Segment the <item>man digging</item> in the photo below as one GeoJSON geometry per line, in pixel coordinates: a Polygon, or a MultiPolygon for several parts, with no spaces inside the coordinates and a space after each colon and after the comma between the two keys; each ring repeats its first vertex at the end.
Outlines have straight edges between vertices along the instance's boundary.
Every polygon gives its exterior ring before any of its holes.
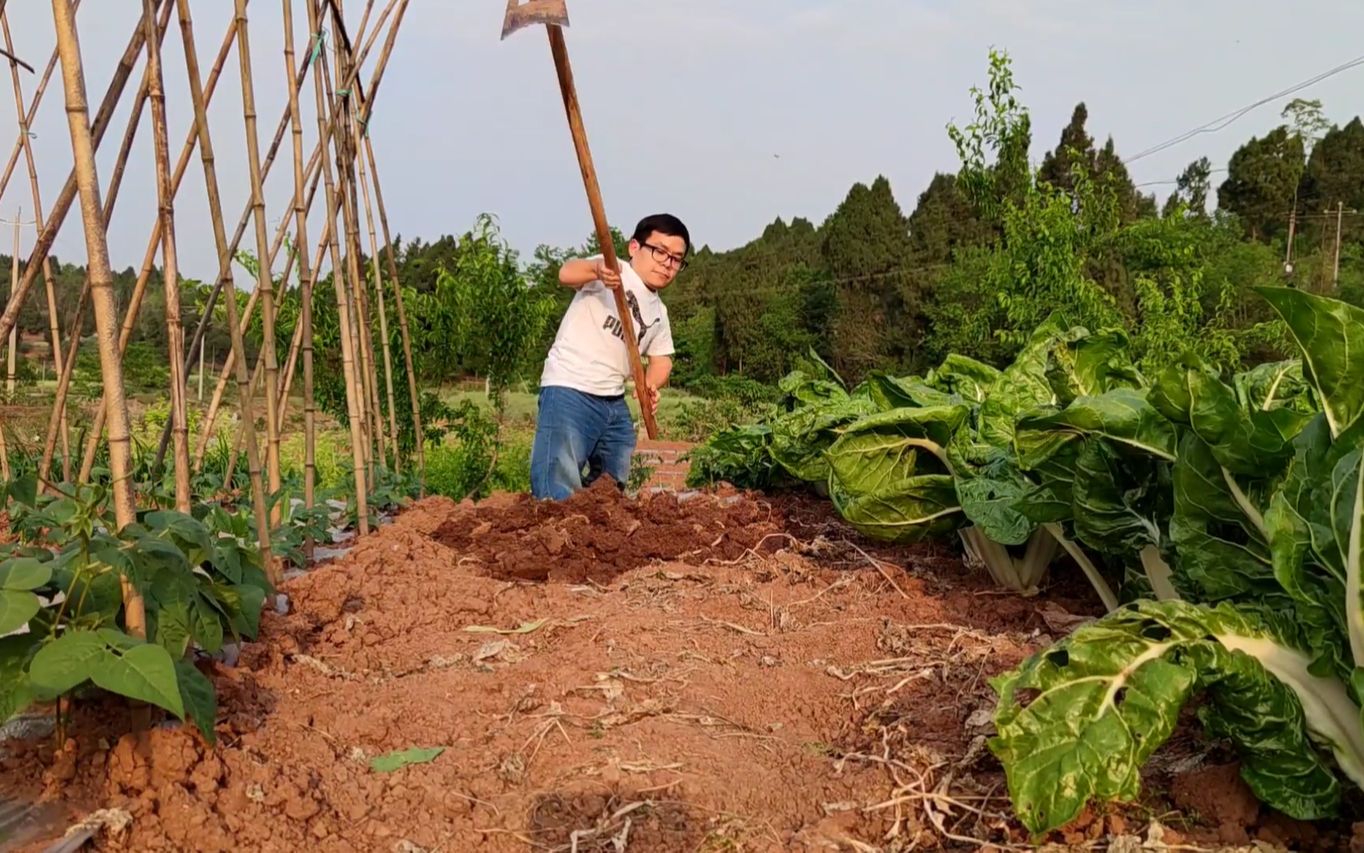
{"type": "Polygon", "coordinates": [[[645,377],[651,414],[656,413],[660,390],[669,378],[674,350],[667,309],[659,295],[685,266],[691,245],[688,229],[676,216],[658,213],[639,221],[629,245],[629,261],[617,274],[607,267],[602,256],[570,260],[561,267],[559,281],[577,291],[562,319],[541,375],[537,421],[530,466],[532,495],[539,499],[563,500],[607,473],[622,489],[628,480],[636,438],[635,426],[625,398],[625,384],[632,371],[612,291],[623,287],[642,359],[648,359],[645,377]]]}

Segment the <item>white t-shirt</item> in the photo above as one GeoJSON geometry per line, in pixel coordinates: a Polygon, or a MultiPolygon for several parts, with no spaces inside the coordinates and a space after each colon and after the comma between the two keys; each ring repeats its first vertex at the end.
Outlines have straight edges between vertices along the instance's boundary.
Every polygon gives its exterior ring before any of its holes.
{"type": "MultiPolygon", "coordinates": [[[[577,290],[561,322],[543,368],[540,386],[565,386],[596,395],[607,396],[623,394],[626,382],[631,376],[628,354],[616,308],[614,294],[596,279],[577,290]]],[[[675,352],[667,310],[659,295],[648,288],[625,259],[620,258],[622,282],[641,356],[669,356],[675,352]]]]}

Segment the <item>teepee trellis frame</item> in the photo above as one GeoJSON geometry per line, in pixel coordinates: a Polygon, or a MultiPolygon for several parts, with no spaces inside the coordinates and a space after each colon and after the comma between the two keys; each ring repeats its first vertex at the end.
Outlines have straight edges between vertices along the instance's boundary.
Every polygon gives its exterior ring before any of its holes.
{"type": "MultiPolygon", "coordinates": [[[[64,488],[51,473],[60,447],[61,482],[91,482],[102,447],[106,448],[115,516],[120,529],[136,517],[138,499],[132,488],[132,430],[122,363],[136,334],[147,289],[159,272],[165,297],[170,410],[151,471],[158,473],[170,458],[176,509],[191,512],[193,472],[200,469],[229,385],[235,380],[240,427],[232,431],[232,451],[245,450],[258,545],[273,581],[281,576],[271,548],[271,530],[283,520],[281,446],[296,373],[302,372],[305,506],[316,503],[317,407],[312,323],[319,282],[330,276],[340,325],[358,527],[368,533],[367,491],[380,464],[401,468],[395,365],[389,342],[390,307],[396,310],[416,434],[416,469],[424,472],[422,428],[406,316],[368,122],[410,0],[366,1],[358,26],[350,30],[337,0],[303,0],[310,37],[296,54],[294,3],[283,0],[273,16],[260,1],[234,0],[225,33],[206,78],[202,76],[188,0],[142,0],[132,32],[98,104],[88,102],[77,15],[82,0],[51,0],[57,44],[41,73],[15,58],[15,38],[0,0],[1,61],[9,61],[19,134],[0,180],[1,196],[24,157],[37,233],[0,318],[0,341],[13,330],[41,272],[56,389],[39,467],[39,481],[53,494],[64,488]],[[122,305],[115,295],[107,232],[131,161],[140,147],[153,155],[156,201],[156,215],[135,284],[122,305]],[[182,325],[184,289],[176,235],[185,231],[182,183],[197,154],[203,173],[218,267],[196,322],[182,325]],[[241,125],[217,133],[244,140],[250,192],[233,233],[227,230],[208,107],[219,89],[236,84],[242,99],[241,125]],[[73,161],[69,174],[51,200],[42,197],[31,128],[57,71],[67,111],[73,161]],[[252,33],[282,22],[285,32],[283,62],[289,97],[268,147],[260,135],[255,95],[266,61],[251,55],[252,33]],[[223,315],[232,346],[196,443],[190,433],[188,378],[216,318],[223,315]],[[172,160],[168,66],[163,60],[172,14],[177,17],[194,115],[176,159],[172,160]],[[76,205],[89,257],[80,294],[61,294],[50,251],[76,205]],[[88,315],[93,314],[102,375],[98,400],[77,408],[72,390],[88,315]],[[266,183],[288,133],[293,189],[271,238],[266,183]],[[233,263],[249,234],[259,265],[244,308],[236,297],[233,263]],[[95,163],[118,109],[132,100],[117,154],[103,176],[95,163]],[[300,311],[287,347],[275,332],[282,304],[297,297],[300,311]],[[310,145],[303,93],[312,77],[317,132],[310,145]],[[253,364],[248,364],[247,334],[259,324],[262,342],[253,364]],[[323,207],[324,224],[310,246],[309,228],[315,201],[323,207]],[[278,279],[276,261],[286,241],[290,245],[278,279]],[[85,422],[82,435],[71,430],[78,418],[85,422]],[[238,73],[226,71],[235,52],[238,73]]],[[[145,630],[135,589],[125,586],[130,630],[145,630]]]]}

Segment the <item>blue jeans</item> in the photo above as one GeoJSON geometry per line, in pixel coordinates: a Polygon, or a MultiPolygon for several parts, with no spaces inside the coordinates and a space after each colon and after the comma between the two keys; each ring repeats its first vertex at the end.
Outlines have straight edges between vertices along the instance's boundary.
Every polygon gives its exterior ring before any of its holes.
{"type": "Polygon", "coordinates": [[[603,397],[560,386],[545,386],[539,392],[537,424],[530,461],[531,487],[533,496],[540,499],[562,500],[595,481],[602,473],[609,474],[622,489],[627,481],[636,441],[635,429],[624,395],[603,397]]]}

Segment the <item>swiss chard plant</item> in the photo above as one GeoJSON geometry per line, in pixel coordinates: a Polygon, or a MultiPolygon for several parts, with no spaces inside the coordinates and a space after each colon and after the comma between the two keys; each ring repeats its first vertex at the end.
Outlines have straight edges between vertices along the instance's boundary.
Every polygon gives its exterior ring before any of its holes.
{"type": "Polygon", "coordinates": [[[1166,546],[1184,601],[1137,601],[1080,630],[992,682],[1000,696],[991,748],[1003,762],[1015,808],[1027,828],[1039,833],[1068,823],[1089,802],[1136,798],[1142,764],[1171,735],[1182,707],[1199,696],[1199,719],[1209,732],[1232,743],[1241,755],[1243,777],[1259,799],[1294,818],[1313,819],[1337,815],[1346,783],[1364,787],[1364,597],[1364,364],[1354,355],[1364,343],[1364,310],[1297,290],[1272,288],[1259,291],[1282,318],[1301,351],[1301,362],[1260,366],[1227,382],[1200,360],[1188,358],[1165,371],[1148,399],[1179,435],[1171,470],[1173,503],[1166,546]]]}

